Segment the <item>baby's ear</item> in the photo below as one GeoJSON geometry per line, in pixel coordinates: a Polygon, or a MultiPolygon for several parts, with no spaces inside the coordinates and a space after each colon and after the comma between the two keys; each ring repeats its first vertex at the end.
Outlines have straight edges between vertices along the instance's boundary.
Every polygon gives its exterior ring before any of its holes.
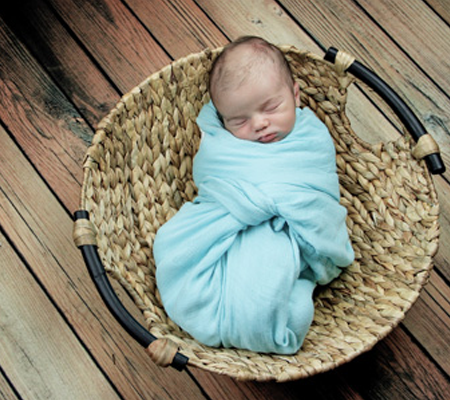
{"type": "Polygon", "coordinates": [[[296,107],[300,107],[300,90],[298,82],[295,82],[294,85],[294,95],[296,107]]]}

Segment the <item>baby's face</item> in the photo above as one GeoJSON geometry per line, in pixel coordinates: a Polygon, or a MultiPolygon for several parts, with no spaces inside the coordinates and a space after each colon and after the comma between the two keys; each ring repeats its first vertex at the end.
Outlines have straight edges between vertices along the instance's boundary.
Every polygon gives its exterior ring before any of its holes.
{"type": "Polygon", "coordinates": [[[286,137],[293,129],[296,117],[295,112],[296,107],[300,105],[298,84],[289,85],[277,71],[270,68],[258,82],[252,79],[234,90],[227,90],[221,93],[215,105],[223,119],[224,127],[239,139],[269,143],[279,141],[286,137]]]}

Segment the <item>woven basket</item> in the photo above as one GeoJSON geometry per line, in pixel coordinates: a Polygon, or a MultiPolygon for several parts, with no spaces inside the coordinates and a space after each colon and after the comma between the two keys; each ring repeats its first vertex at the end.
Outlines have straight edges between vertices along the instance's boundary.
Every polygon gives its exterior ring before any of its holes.
{"type": "Polygon", "coordinates": [[[336,145],[338,170],[341,186],[341,202],[348,210],[347,223],[356,257],[355,262],[328,286],[318,290],[315,297],[315,318],[303,346],[297,354],[290,356],[260,354],[249,351],[207,347],[194,340],[168,318],[161,303],[155,281],[155,266],[152,254],[152,246],[157,230],[174,215],[184,202],[194,200],[196,188],[192,179],[192,162],[200,141],[200,133],[195,121],[200,109],[209,99],[207,88],[208,73],[212,62],[222,49],[204,51],[179,60],[156,73],[125,95],[101,122],[86,156],[84,181],[81,198],[81,209],[88,211],[90,221],[76,226],[75,233],[77,245],[95,244],[105,270],[125,287],[143,314],[150,333],[161,340],[152,343],[150,352],[155,361],[166,366],[169,362],[163,352],[176,350],[188,358],[188,364],[244,380],[271,380],[284,381],[305,377],[334,368],[369,350],[401,321],[428,279],[433,257],[438,247],[438,201],[432,181],[424,161],[412,157],[413,142],[408,135],[387,144],[369,145],[355,136],[345,112],[347,88],[354,80],[339,68],[315,55],[289,47],[282,46],[300,88],[302,105],[310,107],[329,129],[336,145]]]}

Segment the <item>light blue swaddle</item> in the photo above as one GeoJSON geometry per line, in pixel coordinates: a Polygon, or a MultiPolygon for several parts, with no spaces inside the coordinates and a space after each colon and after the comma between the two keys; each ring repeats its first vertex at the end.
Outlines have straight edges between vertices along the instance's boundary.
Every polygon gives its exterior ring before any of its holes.
{"type": "Polygon", "coordinates": [[[171,319],[196,339],[206,345],[243,348],[259,352],[290,354],[297,352],[301,346],[313,319],[314,309],[312,295],[316,284],[327,284],[341,273],[341,268],[349,265],[354,258],[345,223],[346,209],[339,204],[339,185],[336,170],[334,145],[326,127],[309,109],[296,109],[297,119],[293,131],[282,141],[266,144],[238,139],[224,129],[211,102],[203,107],[197,121],[204,135],[194,162],[194,180],[200,192],[194,202],[185,203],[177,214],[158,231],[154,244],[157,283],[165,309],[171,319]]]}

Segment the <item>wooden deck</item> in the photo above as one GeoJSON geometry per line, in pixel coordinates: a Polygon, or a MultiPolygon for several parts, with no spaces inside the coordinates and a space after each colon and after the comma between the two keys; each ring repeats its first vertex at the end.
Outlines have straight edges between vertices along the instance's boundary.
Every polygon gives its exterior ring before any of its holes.
{"type": "MultiPolygon", "coordinates": [[[[95,0],[17,0],[0,4],[0,399],[10,399],[336,399],[450,399],[450,241],[450,6],[448,0],[298,0],[95,0]],[[371,351],[333,371],[304,380],[284,384],[239,382],[192,368],[182,373],[156,367],[137,343],[132,342],[104,306],[89,277],[80,254],[72,243],[72,214],[78,208],[83,157],[98,122],[124,93],[172,60],[209,47],[216,48],[243,34],[257,34],[279,44],[290,44],[321,54],[331,45],[351,53],[389,83],[420,118],[439,142],[449,172],[435,180],[441,204],[441,245],[431,279],[401,325],[371,351]]],[[[367,91],[354,90],[350,99],[350,115],[356,131],[372,142],[398,136],[398,123],[387,108],[367,91]]],[[[115,287],[130,311],[134,309],[122,288],[115,287]]]]}

